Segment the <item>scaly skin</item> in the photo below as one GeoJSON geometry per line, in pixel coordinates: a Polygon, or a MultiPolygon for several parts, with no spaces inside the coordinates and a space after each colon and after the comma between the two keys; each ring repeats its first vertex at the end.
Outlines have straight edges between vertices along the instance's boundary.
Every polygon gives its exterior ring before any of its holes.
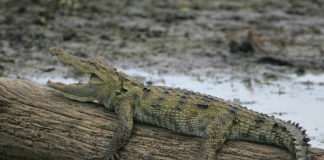
{"type": "Polygon", "coordinates": [[[48,86],[62,91],[65,96],[71,99],[84,102],[92,102],[96,100],[108,109],[117,113],[119,119],[117,131],[110,142],[107,150],[104,156],[106,160],[118,157],[117,151],[125,145],[131,134],[134,120],[166,128],[176,132],[188,135],[202,137],[201,154],[202,159],[215,159],[216,153],[223,145],[227,139],[236,140],[244,140],[274,145],[286,148],[298,159],[303,160],[310,160],[311,158],[308,150],[309,146],[308,142],[309,138],[306,137],[305,130],[302,131],[298,124],[287,122],[259,113],[252,111],[238,105],[210,96],[182,89],[178,89],[163,87],[146,87],[125,74],[117,71],[114,67],[98,60],[88,60],[65,54],[61,48],[51,48],[50,53],[58,57],[61,62],[91,75],[90,82],[86,84],[77,84],[67,85],[60,83],[56,83],[48,82],[48,86]]]}

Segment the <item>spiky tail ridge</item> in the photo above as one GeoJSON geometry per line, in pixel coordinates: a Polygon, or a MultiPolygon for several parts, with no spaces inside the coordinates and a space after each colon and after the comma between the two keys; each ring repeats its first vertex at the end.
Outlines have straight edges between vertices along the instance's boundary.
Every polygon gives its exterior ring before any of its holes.
{"type": "Polygon", "coordinates": [[[239,140],[243,140],[275,145],[288,149],[291,153],[295,155],[296,159],[301,160],[311,160],[311,156],[309,150],[310,144],[307,143],[311,140],[307,137],[306,130],[302,130],[302,127],[297,123],[292,123],[289,121],[285,121],[260,113],[236,106],[232,106],[235,111],[236,115],[236,119],[235,119],[231,134],[228,139],[239,140]]]}

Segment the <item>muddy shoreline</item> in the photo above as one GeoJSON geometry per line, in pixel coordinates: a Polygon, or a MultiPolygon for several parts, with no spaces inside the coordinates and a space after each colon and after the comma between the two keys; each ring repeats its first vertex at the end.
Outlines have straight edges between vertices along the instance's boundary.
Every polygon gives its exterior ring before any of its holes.
{"type": "Polygon", "coordinates": [[[166,1],[102,1],[90,2],[82,0],[63,0],[59,1],[47,0],[32,0],[16,1],[0,1],[0,35],[1,39],[0,48],[0,60],[4,76],[15,75],[22,77],[27,74],[47,74],[55,70],[61,70],[56,60],[49,58],[48,48],[52,46],[60,46],[75,55],[90,58],[99,58],[120,68],[138,68],[148,71],[163,73],[212,76],[219,73],[229,74],[233,73],[251,76],[266,74],[270,72],[287,73],[302,73],[309,69],[323,71],[324,39],[324,5],[319,1],[310,2],[300,1],[255,1],[247,3],[238,1],[205,1],[201,2],[181,1],[170,2],[166,1]],[[260,63],[257,58],[264,53],[234,46],[232,42],[242,43],[251,27],[255,30],[255,36],[264,49],[270,52],[269,56],[278,56],[286,60],[297,59],[297,64],[279,65],[275,62],[269,61],[260,63]]]}

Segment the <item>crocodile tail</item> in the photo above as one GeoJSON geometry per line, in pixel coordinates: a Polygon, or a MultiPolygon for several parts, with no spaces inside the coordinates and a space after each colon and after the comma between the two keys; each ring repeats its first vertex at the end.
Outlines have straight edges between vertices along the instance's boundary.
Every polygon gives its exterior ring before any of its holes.
{"type": "Polygon", "coordinates": [[[311,160],[311,156],[309,150],[310,144],[307,143],[311,140],[307,137],[306,130],[302,130],[302,127],[297,123],[292,123],[289,121],[285,121],[260,113],[249,110],[243,108],[242,110],[236,110],[236,119],[235,119],[231,134],[228,139],[241,140],[245,140],[260,143],[270,144],[282,147],[288,149],[291,153],[295,155],[296,159],[301,160],[311,160]]]}
{"type": "Polygon", "coordinates": [[[278,124],[281,123],[282,128],[287,128],[287,131],[291,140],[290,144],[286,145],[287,149],[289,150],[296,155],[296,159],[301,160],[311,160],[311,156],[309,150],[310,145],[308,142],[311,140],[307,137],[306,130],[303,130],[301,126],[300,127],[298,123],[291,123],[291,121],[284,122],[284,121],[277,119],[274,120],[279,121],[278,124]]]}

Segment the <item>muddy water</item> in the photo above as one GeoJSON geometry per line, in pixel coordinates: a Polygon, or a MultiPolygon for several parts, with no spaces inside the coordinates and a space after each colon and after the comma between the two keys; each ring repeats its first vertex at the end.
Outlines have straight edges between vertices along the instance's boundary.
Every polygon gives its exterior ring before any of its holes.
{"type": "MultiPolygon", "coordinates": [[[[124,70],[124,72],[130,75],[143,78],[146,83],[153,83],[153,85],[159,85],[183,88],[210,95],[233,101],[254,110],[268,114],[286,120],[291,120],[300,123],[307,131],[311,139],[310,144],[315,147],[324,148],[324,123],[323,119],[324,109],[324,74],[317,75],[309,74],[299,77],[290,74],[288,79],[279,81],[265,83],[251,82],[254,84],[251,85],[234,78],[230,75],[222,75],[222,78],[215,78],[193,77],[182,75],[170,75],[151,73],[138,70],[124,70]]],[[[72,78],[48,77],[39,77],[37,78],[26,78],[32,81],[43,84],[49,79],[66,83],[74,83],[80,81],[72,78]]],[[[83,82],[87,81],[87,77],[81,78],[83,82]]]]}

